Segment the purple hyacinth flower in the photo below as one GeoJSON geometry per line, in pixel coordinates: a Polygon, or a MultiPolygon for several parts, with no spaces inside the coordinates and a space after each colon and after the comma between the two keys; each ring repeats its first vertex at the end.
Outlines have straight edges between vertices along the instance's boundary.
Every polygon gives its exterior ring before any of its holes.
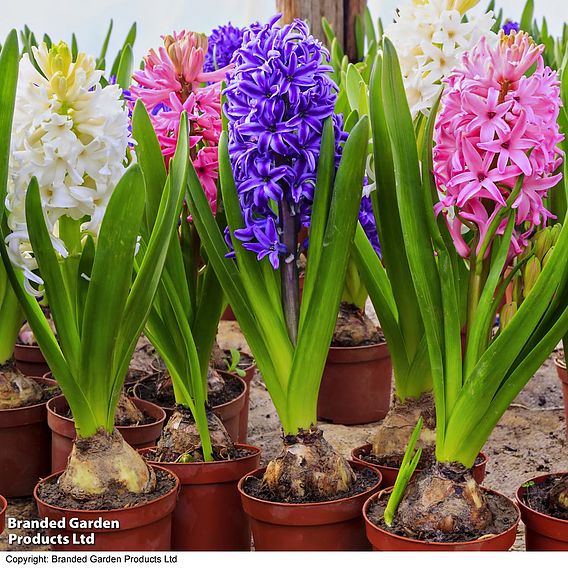
{"type": "Polygon", "coordinates": [[[275,271],[279,268],[279,255],[286,252],[285,246],[281,244],[274,220],[271,216],[265,220],[264,226],[256,224],[247,229],[235,231],[235,236],[241,240],[249,241],[243,243],[243,248],[251,251],[257,253],[257,258],[260,262],[267,255],[275,271]],[[254,238],[256,242],[252,241],[254,238]]]}
{"type": "Polygon", "coordinates": [[[285,206],[297,220],[297,226],[309,227],[315,187],[323,127],[326,120],[332,116],[336,140],[336,165],[340,161],[341,147],[346,138],[342,117],[334,114],[338,88],[330,78],[329,53],[323,45],[310,34],[306,23],[299,20],[282,27],[277,24],[278,16],[264,26],[257,25],[244,31],[241,47],[236,51],[232,60],[235,68],[228,78],[224,111],[228,119],[229,151],[234,177],[246,227],[233,235],[242,242],[244,247],[257,253],[259,260],[268,255],[274,269],[279,267],[278,255],[287,255],[296,252],[286,250],[281,240],[282,229],[279,213],[285,206]]]}
{"type": "Polygon", "coordinates": [[[513,31],[518,32],[520,31],[520,24],[511,20],[507,20],[502,27],[503,30],[506,35],[511,35],[509,34],[513,31]]]}

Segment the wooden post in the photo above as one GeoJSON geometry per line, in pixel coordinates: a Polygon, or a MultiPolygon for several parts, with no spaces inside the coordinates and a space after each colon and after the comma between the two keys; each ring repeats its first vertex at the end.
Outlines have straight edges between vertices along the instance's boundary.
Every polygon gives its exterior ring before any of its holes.
{"type": "Polygon", "coordinates": [[[366,0],[277,0],[277,8],[282,14],[282,21],[289,24],[295,17],[308,21],[313,35],[321,40],[326,41],[321,22],[323,15],[329,21],[340,43],[351,61],[357,61],[357,50],[355,34],[355,22],[356,16],[362,14],[366,5],[366,0]]]}

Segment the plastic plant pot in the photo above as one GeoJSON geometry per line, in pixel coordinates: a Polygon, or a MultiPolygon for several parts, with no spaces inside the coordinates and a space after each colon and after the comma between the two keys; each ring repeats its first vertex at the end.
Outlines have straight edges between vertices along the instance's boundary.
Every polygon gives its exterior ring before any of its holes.
{"type": "Polygon", "coordinates": [[[42,377],[51,370],[50,369],[45,358],[38,345],[28,345],[16,344],[14,351],[14,359],[18,370],[24,375],[34,377],[42,377]]]}

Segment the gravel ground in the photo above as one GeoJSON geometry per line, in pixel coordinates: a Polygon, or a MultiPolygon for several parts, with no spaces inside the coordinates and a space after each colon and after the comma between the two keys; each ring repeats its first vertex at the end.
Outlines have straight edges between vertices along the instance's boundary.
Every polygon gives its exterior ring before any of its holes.
{"type": "MultiPolygon", "coordinates": [[[[489,457],[485,486],[514,498],[515,489],[524,481],[542,472],[568,471],[568,458],[561,386],[551,357],[544,365],[506,413],[496,428],[484,451],[489,457]]],[[[264,462],[276,456],[281,448],[280,428],[276,412],[261,378],[258,373],[252,383],[248,442],[261,448],[264,462]]],[[[347,427],[333,424],[320,424],[327,438],[344,456],[349,456],[351,449],[364,444],[377,424],[347,427]]],[[[235,322],[221,322],[219,340],[221,347],[245,348],[246,344],[235,322]]],[[[33,499],[10,500],[8,515],[21,519],[34,518],[37,514],[33,499]]],[[[0,550],[46,550],[40,547],[8,547],[6,533],[0,539],[0,550]]],[[[151,359],[143,347],[136,355],[136,367],[145,366],[151,359]]],[[[515,549],[521,550],[525,547],[522,522],[515,549]]]]}

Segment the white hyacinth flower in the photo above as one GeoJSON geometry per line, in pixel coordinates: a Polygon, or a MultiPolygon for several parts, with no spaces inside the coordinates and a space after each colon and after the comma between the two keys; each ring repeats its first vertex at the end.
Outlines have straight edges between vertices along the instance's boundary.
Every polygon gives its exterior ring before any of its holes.
{"type": "Polygon", "coordinates": [[[41,279],[33,272],[37,267],[30,244],[25,215],[25,202],[28,185],[34,175],[38,181],[46,223],[56,252],[65,258],[67,254],[64,242],[59,238],[59,220],[64,216],[81,222],[81,231],[97,235],[110,196],[126,169],[126,152],[130,137],[128,127],[128,112],[121,98],[121,89],[116,85],[100,86],[102,71],[96,70],[95,59],[80,52],[74,62],[67,45],[62,42],[49,50],[45,44],[33,49],[34,57],[42,73],[35,68],[27,53],[21,59],[12,134],[11,153],[7,196],[8,224],[11,232],[6,239],[11,260],[23,270],[27,281],[42,284],[41,279]]]}
{"type": "Polygon", "coordinates": [[[394,22],[384,31],[396,48],[412,117],[416,118],[421,113],[428,115],[436,99],[443,80],[453,68],[460,64],[462,55],[472,47],[484,36],[493,41],[497,36],[491,30],[495,20],[492,12],[478,15],[464,22],[463,15],[465,11],[475,5],[478,1],[434,0],[411,0],[398,9],[394,22]]]}

